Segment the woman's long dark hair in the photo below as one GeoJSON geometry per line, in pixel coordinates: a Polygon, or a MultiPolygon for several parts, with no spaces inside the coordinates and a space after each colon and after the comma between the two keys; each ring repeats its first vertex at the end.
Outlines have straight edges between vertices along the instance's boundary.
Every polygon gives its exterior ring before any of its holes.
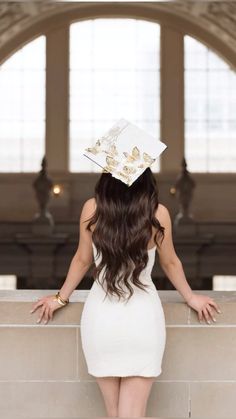
{"type": "Polygon", "coordinates": [[[106,297],[108,293],[118,295],[119,299],[124,295],[124,291],[120,285],[121,281],[127,287],[130,292],[128,299],[133,295],[133,289],[128,281],[129,275],[132,283],[141,289],[145,290],[146,285],[139,281],[139,273],[146,267],[148,260],[148,253],[147,249],[149,241],[152,235],[152,231],[153,225],[157,230],[154,237],[154,241],[158,247],[159,244],[157,239],[159,235],[164,239],[164,228],[155,216],[156,211],[159,203],[158,198],[158,190],[155,178],[149,166],[130,187],[123,182],[117,179],[107,172],[102,173],[95,187],[96,209],[86,228],[91,232],[91,225],[96,223],[96,227],[92,233],[92,240],[96,247],[98,253],[97,257],[102,253],[102,258],[98,266],[95,266],[92,273],[94,277],[98,277],[100,273],[104,268],[103,281],[99,283],[103,286],[105,280],[107,286],[106,297]]]}

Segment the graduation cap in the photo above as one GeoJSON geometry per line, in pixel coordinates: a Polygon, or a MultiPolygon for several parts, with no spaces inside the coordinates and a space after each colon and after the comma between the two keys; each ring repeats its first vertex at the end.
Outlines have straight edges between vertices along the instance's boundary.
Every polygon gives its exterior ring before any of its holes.
{"type": "Polygon", "coordinates": [[[162,152],[167,148],[166,144],[158,140],[135,125],[123,118],[121,118],[102,136],[98,138],[94,146],[85,149],[83,155],[93,161],[103,169],[103,172],[108,172],[112,174],[112,176],[122,181],[129,186],[144,172],[146,168],[151,166],[162,152]]]}

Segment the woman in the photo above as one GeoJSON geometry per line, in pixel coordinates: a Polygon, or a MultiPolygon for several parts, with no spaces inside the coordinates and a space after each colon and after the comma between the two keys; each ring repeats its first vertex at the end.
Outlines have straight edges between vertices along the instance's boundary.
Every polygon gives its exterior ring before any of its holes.
{"type": "Polygon", "coordinates": [[[162,372],[161,365],[166,342],[165,319],[162,304],[151,277],[151,271],[154,263],[156,251],[158,252],[160,265],[167,276],[189,306],[196,310],[200,322],[204,319],[209,322],[211,317],[215,322],[214,311],[221,312],[215,301],[207,296],[194,293],[187,282],[181,262],[175,252],[172,239],[172,226],[168,209],[159,202],[157,184],[149,166],[128,186],[107,171],[103,172],[95,186],[95,197],[86,201],[82,209],[80,220],[80,236],[78,248],[72,260],[67,277],[56,299],[54,294],[41,298],[34,306],[32,312],[41,307],[38,322],[51,320],[54,311],[68,303],[70,296],[94,261],[95,265],[93,272],[95,280],[85,303],[81,319],[81,333],[82,345],[89,373],[95,377],[103,396],[108,417],[144,417],[148,399],[154,379],[162,372]]]}

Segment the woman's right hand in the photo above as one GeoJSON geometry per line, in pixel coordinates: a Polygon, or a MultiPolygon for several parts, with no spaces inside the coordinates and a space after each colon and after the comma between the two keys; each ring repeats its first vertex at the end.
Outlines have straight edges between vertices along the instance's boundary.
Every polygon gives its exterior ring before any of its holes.
{"type": "Polygon", "coordinates": [[[35,312],[35,311],[41,307],[39,314],[39,319],[38,317],[37,323],[40,323],[44,318],[44,324],[46,324],[49,320],[50,318],[52,321],[54,311],[55,311],[60,308],[63,307],[56,299],[55,294],[51,295],[45,296],[37,300],[37,303],[35,304],[30,312],[31,313],[35,312]]]}
{"type": "Polygon", "coordinates": [[[193,292],[191,296],[187,301],[188,306],[192,308],[197,312],[199,321],[201,323],[205,318],[205,320],[209,325],[210,323],[210,319],[211,317],[214,322],[216,322],[216,320],[214,316],[216,311],[218,313],[222,313],[218,305],[212,297],[211,299],[208,295],[198,294],[194,292],[193,292]]]}

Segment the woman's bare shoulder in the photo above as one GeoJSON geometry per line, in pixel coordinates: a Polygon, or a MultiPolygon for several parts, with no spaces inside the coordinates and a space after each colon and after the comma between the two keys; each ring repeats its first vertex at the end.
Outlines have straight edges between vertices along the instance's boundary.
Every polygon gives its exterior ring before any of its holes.
{"type": "Polygon", "coordinates": [[[165,224],[166,222],[167,224],[170,219],[170,215],[169,211],[167,207],[161,203],[160,204],[159,202],[158,207],[155,213],[155,217],[160,221],[158,222],[165,224]]]}
{"type": "Polygon", "coordinates": [[[87,218],[93,215],[96,209],[96,204],[95,197],[94,199],[93,197],[86,200],[83,205],[81,214],[82,218],[87,218]]]}
{"type": "Polygon", "coordinates": [[[94,210],[95,210],[96,206],[96,201],[94,197],[88,199],[84,202],[84,206],[85,210],[90,212],[94,210]]]}

